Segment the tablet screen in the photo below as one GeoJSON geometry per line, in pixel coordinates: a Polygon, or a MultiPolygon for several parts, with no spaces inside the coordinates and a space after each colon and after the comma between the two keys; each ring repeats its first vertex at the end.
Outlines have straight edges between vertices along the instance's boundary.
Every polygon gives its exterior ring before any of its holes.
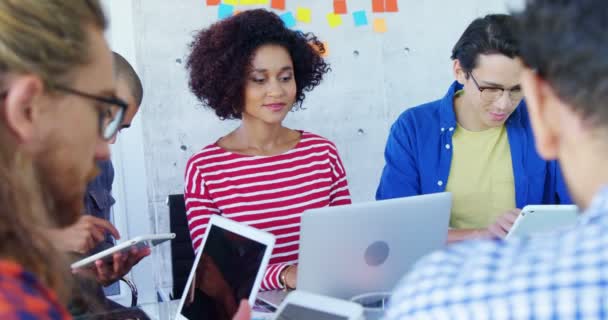
{"type": "Polygon", "coordinates": [[[190,283],[186,286],[183,295],[187,295],[180,315],[192,320],[207,319],[231,319],[236,312],[241,299],[249,299],[256,277],[264,256],[266,245],[245,237],[212,224],[211,225],[199,261],[195,268],[195,273],[190,283]]]}
{"type": "Polygon", "coordinates": [[[348,318],[344,316],[333,314],[318,310],[312,309],[298,305],[292,304],[287,304],[283,309],[277,320],[306,320],[310,319],[321,320],[347,320],[348,318]]]}

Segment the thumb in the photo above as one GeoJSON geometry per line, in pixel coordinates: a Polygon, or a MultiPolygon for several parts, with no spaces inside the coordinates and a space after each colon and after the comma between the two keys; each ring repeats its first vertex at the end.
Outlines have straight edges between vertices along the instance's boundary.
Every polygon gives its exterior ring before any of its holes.
{"type": "Polygon", "coordinates": [[[247,300],[241,300],[241,302],[237,311],[237,312],[233,318],[233,320],[250,320],[251,318],[251,309],[249,305],[247,300]]]}

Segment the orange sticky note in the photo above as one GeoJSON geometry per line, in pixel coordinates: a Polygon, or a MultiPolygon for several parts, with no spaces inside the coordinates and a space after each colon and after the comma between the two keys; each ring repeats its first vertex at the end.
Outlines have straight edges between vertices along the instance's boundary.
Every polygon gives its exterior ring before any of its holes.
{"type": "Polygon", "coordinates": [[[374,32],[380,33],[384,33],[387,31],[386,20],[382,18],[375,18],[373,24],[373,28],[374,32]]]}
{"type": "Polygon", "coordinates": [[[399,11],[398,6],[398,0],[386,0],[385,5],[385,11],[388,12],[397,12],[399,11]]]}
{"type": "Polygon", "coordinates": [[[385,4],[384,0],[372,0],[372,11],[375,12],[384,12],[385,10],[385,4]]]}
{"type": "Polygon", "coordinates": [[[281,10],[285,10],[285,0],[272,0],[271,3],[271,8],[281,10]]]}
{"type": "Polygon", "coordinates": [[[322,42],[323,48],[323,50],[321,50],[320,46],[319,46],[314,43],[310,43],[311,47],[318,53],[323,57],[327,57],[329,55],[329,51],[327,42],[322,42]]]}
{"type": "Polygon", "coordinates": [[[208,6],[212,6],[219,5],[221,1],[222,0],[207,0],[206,2],[208,6]]]}
{"type": "Polygon", "coordinates": [[[347,11],[346,0],[334,0],[334,4],[333,2],[334,8],[334,13],[337,14],[347,14],[347,11]]]}

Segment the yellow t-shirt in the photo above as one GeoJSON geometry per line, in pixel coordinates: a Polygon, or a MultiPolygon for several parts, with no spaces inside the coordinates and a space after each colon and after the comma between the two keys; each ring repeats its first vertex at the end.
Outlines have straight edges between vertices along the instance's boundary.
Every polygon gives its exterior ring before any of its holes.
{"type": "Polygon", "coordinates": [[[478,132],[469,131],[458,125],[453,135],[453,156],[446,191],[452,192],[453,198],[453,204],[450,221],[450,227],[457,229],[484,228],[494,222],[497,217],[506,211],[515,208],[515,190],[510,147],[505,126],[494,128],[478,132]]]}

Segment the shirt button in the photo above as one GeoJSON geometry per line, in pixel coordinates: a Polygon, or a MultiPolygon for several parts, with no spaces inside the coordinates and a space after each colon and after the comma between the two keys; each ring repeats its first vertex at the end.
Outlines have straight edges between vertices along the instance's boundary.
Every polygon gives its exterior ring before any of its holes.
{"type": "Polygon", "coordinates": [[[438,186],[442,186],[443,185],[443,181],[441,180],[440,179],[437,183],[438,186]]]}
{"type": "Polygon", "coordinates": [[[451,148],[449,144],[447,144],[446,143],[445,148],[449,150],[451,148]]]}
{"type": "Polygon", "coordinates": [[[444,132],[445,130],[445,128],[441,128],[441,131],[444,132]]]}
{"type": "Polygon", "coordinates": [[[453,131],[454,129],[455,128],[451,127],[450,126],[449,131],[453,131]]]}

